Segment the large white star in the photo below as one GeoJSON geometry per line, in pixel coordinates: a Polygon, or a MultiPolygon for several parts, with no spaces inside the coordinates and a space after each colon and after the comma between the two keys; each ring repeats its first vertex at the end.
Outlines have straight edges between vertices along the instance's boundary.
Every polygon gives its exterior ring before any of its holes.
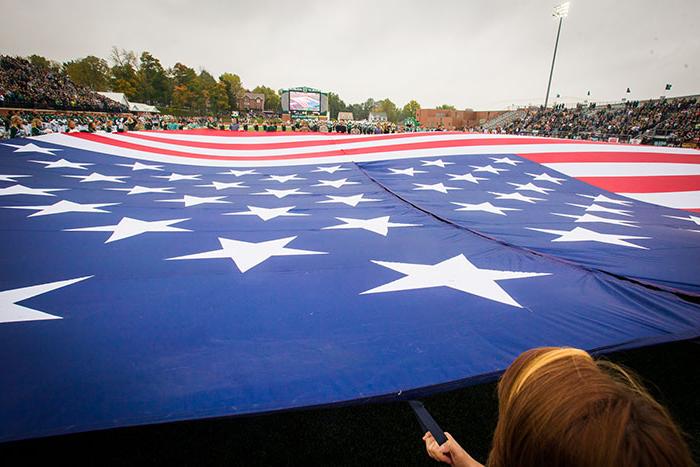
{"type": "Polygon", "coordinates": [[[154,175],[152,177],[165,179],[169,181],[193,180],[200,180],[201,174],[195,174],[191,175],[174,173],[174,172],[167,176],[165,175],[154,175]]]}
{"type": "Polygon", "coordinates": [[[693,222],[697,225],[700,225],[700,217],[692,215],[690,215],[687,217],[674,216],[668,215],[664,215],[664,217],[682,220],[693,222]]]}
{"type": "Polygon", "coordinates": [[[439,167],[444,168],[448,165],[454,165],[454,163],[452,162],[445,162],[441,159],[436,159],[438,160],[431,160],[433,161],[425,160],[421,160],[422,164],[422,166],[435,166],[439,167]]]}
{"type": "Polygon", "coordinates": [[[188,195],[184,195],[183,198],[176,199],[172,199],[156,200],[158,202],[170,202],[177,203],[181,202],[184,203],[184,207],[189,207],[204,204],[230,203],[230,201],[226,201],[222,200],[227,196],[203,197],[194,196],[188,195]]]}
{"type": "Polygon", "coordinates": [[[533,228],[527,228],[527,229],[560,236],[552,240],[552,242],[596,242],[642,249],[649,249],[626,241],[624,240],[644,239],[648,239],[652,237],[618,235],[614,234],[605,234],[579,227],[575,227],[572,231],[533,228]]]}
{"type": "Polygon", "coordinates": [[[319,201],[316,203],[340,203],[348,205],[354,207],[356,207],[358,203],[363,202],[372,202],[381,201],[380,199],[376,199],[364,198],[364,193],[361,194],[348,196],[339,196],[327,195],[328,200],[319,201]]]}
{"type": "Polygon", "coordinates": [[[595,204],[589,205],[591,206],[572,203],[566,203],[572,206],[583,208],[588,212],[605,212],[613,214],[621,215],[626,216],[632,216],[631,211],[629,210],[625,210],[619,209],[609,208],[595,204]]]}
{"type": "Polygon", "coordinates": [[[259,175],[259,173],[253,169],[251,170],[237,170],[231,169],[229,170],[224,172],[220,172],[217,174],[224,175],[233,175],[236,177],[238,177],[246,175],[259,175]]]}
{"type": "Polygon", "coordinates": [[[274,256],[312,255],[327,254],[326,252],[322,252],[288,248],[285,246],[297,238],[296,236],[292,236],[273,240],[256,243],[232,239],[218,238],[222,248],[218,250],[207,251],[200,253],[170,258],[168,260],[216,259],[225,258],[232,259],[238,268],[240,272],[244,273],[259,264],[274,256]]]}
{"type": "Polygon", "coordinates": [[[504,172],[509,170],[507,169],[495,168],[491,165],[481,166],[473,166],[473,165],[469,167],[472,167],[474,172],[487,172],[492,173],[497,175],[501,172],[504,172]]]}
{"type": "Polygon", "coordinates": [[[171,225],[189,220],[188,218],[184,219],[175,219],[156,221],[145,221],[128,217],[124,217],[115,225],[110,225],[80,228],[64,229],[65,231],[82,232],[114,232],[104,243],[108,243],[139,235],[148,232],[190,232],[191,230],[173,227],[171,225]]]}
{"type": "Polygon", "coordinates": [[[405,169],[399,169],[389,168],[390,173],[387,175],[407,175],[412,177],[416,174],[423,173],[427,173],[427,171],[417,170],[412,167],[405,169]]]}
{"type": "Polygon", "coordinates": [[[143,194],[150,193],[163,193],[172,194],[173,187],[147,187],[136,185],[131,188],[107,188],[107,190],[116,191],[122,191],[127,192],[127,195],[143,194]]]}
{"type": "Polygon", "coordinates": [[[611,219],[598,216],[593,214],[585,213],[581,215],[566,214],[560,213],[553,213],[551,214],[563,217],[567,217],[575,219],[574,223],[604,223],[616,225],[620,225],[628,227],[633,227],[638,228],[638,225],[633,225],[637,222],[627,220],[611,219]]]}
{"type": "Polygon", "coordinates": [[[30,162],[44,164],[46,169],[65,168],[77,169],[82,170],[89,170],[84,166],[91,166],[95,164],[91,163],[77,163],[71,162],[65,159],[61,159],[56,161],[30,160],[30,162]]]}
{"type": "Polygon", "coordinates": [[[596,202],[600,202],[619,205],[628,206],[634,204],[630,201],[613,199],[601,194],[595,196],[582,194],[578,194],[580,196],[592,199],[594,203],[596,202]]]}
{"type": "Polygon", "coordinates": [[[122,179],[131,177],[127,176],[111,176],[105,175],[95,172],[94,172],[89,175],[85,176],[73,175],[62,175],[65,177],[80,179],[80,183],[93,182],[103,182],[122,183],[126,183],[122,179]]]}
{"type": "Polygon", "coordinates": [[[528,175],[532,177],[533,177],[533,181],[545,181],[561,185],[561,182],[566,181],[564,180],[566,179],[553,177],[546,173],[537,174],[529,173],[525,173],[528,175]]]}
{"type": "Polygon", "coordinates": [[[316,167],[318,168],[312,171],[313,172],[325,172],[331,174],[332,174],[338,171],[344,171],[349,170],[348,168],[344,168],[340,165],[335,165],[337,166],[321,167],[316,167]]]}
{"type": "Polygon", "coordinates": [[[51,196],[57,196],[49,192],[57,191],[65,191],[68,189],[50,189],[32,188],[17,184],[9,187],[4,188],[0,188],[0,196],[19,195],[51,196]]]}
{"type": "Polygon", "coordinates": [[[461,175],[457,174],[446,174],[451,177],[449,181],[465,181],[477,184],[481,181],[488,180],[487,178],[477,177],[470,173],[466,173],[461,175]]]}
{"type": "Polygon", "coordinates": [[[407,227],[420,226],[420,224],[412,224],[396,223],[390,222],[390,216],[385,216],[369,219],[361,219],[337,217],[335,218],[343,222],[343,224],[336,225],[322,228],[323,230],[334,229],[364,229],[378,234],[384,236],[388,235],[389,228],[402,227],[407,227]]]}
{"type": "Polygon", "coordinates": [[[33,217],[58,214],[74,212],[91,213],[107,213],[111,212],[99,208],[121,204],[118,203],[82,204],[64,200],[62,200],[52,205],[36,206],[3,206],[3,208],[10,209],[17,209],[34,210],[38,211],[28,216],[29,217],[33,217]]]}
{"type": "Polygon", "coordinates": [[[336,188],[341,188],[342,186],[359,184],[359,182],[347,181],[347,178],[335,180],[319,180],[320,183],[311,186],[330,186],[336,188]]]}
{"type": "Polygon", "coordinates": [[[146,164],[139,162],[135,162],[131,164],[121,163],[115,164],[118,166],[127,167],[132,169],[132,171],[150,170],[157,171],[162,171],[162,165],[152,165],[146,164]]]}
{"type": "Polygon", "coordinates": [[[447,194],[449,190],[461,190],[462,188],[447,186],[440,182],[435,184],[425,184],[413,183],[417,187],[412,190],[430,190],[439,192],[447,194]]]}
{"type": "Polygon", "coordinates": [[[303,213],[293,213],[288,211],[295,208],[295,206],[272,208],[268,208],[252,206],[247,206],[248,211],[235,212],[222,214],[225,215],[234,215],[257,216],[264,221],[268,221],[277,217],[296,216],[309,216],[309,214],[303,213]]]}
{"type": "Polygon", "coordinates": [[[371,261],[376,264],[403,273],[405,277],[366,291],[360,294],[369,294],[438,287],[446,287],[515,307],[522,308],[520,304],[507,293],[496,281],[552,275],[549,273],[544,273],[505,271],[485,269],[479,269],[462,254],[456,256],[433,265],[376,261],[371,261]]]}
{"type": "Polygon", "coordinates": [[[242,184],[244,182],[232,182],[228,183],[224,182],[213,181],[210,184],[196,185],[198,187],[214,187],[217,191],[226,189],[235,188],[250,188],[242,184]]]}
{"type": "Polygon", "coordinates": [[[545,200],[541,198],[531,197],[525,196],[518,192],[509,193],[487,192],[496,196],[496,199],[502,199],[515,200],[530,203],[534,203],[537,201],[541,201],[545,200]]]}
{"type": "Polygon", "coordinates": [[[512,182],[508,182],[508,184],[516,187],[516,191],[531,191],[543,194],[548,194],[548,192],[555,190],[551,189],[537,186],[532,183],[522,184],[512,182]]]}
{"type": "Polygon", "coordinates": [[[15,153],[28,152],[34,152],[52,155],[54,151],[62,151],[62,149],[52,148],[47,148],[38,146],[33,143],[29,143],[24,145],[18,145],[3,143],[4,145],[16,148],[13,152],[15,153]]]}
{"type": "Polygon", "coordinates": [[[518,164],[523,163],[523,161],[510,159],[511,158],[505,157],[499,158],[495,157],[491,157],[494,163],[502,163],[510,165],[515,166],[518,164]]]}
{"type": "Polygon", "coordinates": [[[10,290],[0,291],[0,323],[46,320],[62,319],[62,317],[53,315],[19,305],[17,303],[60,288],[65,287],[92,277],[93,276],[86,276],[73,279],[42,284],[10,290]]]}
{"type": "Polygon", "coordinates": [[[306,192],[301,192],[299,188],[285,190],[267,189],[263,192],[253,193],[253,195],[271,195],[277,198],[283,198],[287,196],[294,195],[307,195],[312,193],[306,192]]]}
{"type": "Polygon", "coordinates": [[[266,178],[260,180],[267,181],[276,181],[280,183],[285,183],[288,181],[293,181],[306,180],[306,178],[298,177],[298,174],[293,174],[289,175],[271,175],[266,178]]]}
{"type": "Polygon", "coordinates": [[[478,211],[496,214],[506,216],[506,213],[503,211],[519,211],[522,209],[513,208],[499,207],[494,205],[489,202],[486,202],[478,204],[474,204],[455,202],[451,203],[462,207],[454,210],[457,211],[478,211]]]}
{"type": "Polygon", "coordinates": [[[8,182],[17,183],[16,177],[17,178],[24,178],[31,177],[31,175],[16,175],[2,174],[4,175],[0,175],[0,181],[4,182],[8,182]]]}

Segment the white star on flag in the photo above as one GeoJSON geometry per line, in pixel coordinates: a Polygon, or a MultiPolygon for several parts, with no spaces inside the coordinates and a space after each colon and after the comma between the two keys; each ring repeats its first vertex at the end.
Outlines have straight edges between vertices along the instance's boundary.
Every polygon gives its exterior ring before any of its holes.
{"type": "Polygon", "coordinates": [[[257,216],[265,222],[277,217],[298,216],[308,216],[311,214],[301,213],[293,213],[288,211],[295,208],[295,206],[272,208],[268,208],[252,206],[246,206],[248,211],[225,213],[222,215],[234,215],[257,216]]]}
{"type": "Polygon", "coordinates": [[[460,254],[435,265],[378,261],[374,260],[372,262],[389,269],[402,273],[405,277],[366,291],[360,294],[370,294],[438,287],[446,287],[487,299],[515,307],[522,308],[520,304],[507,293],[496,281],[512,279],[518,279],[551,275],[551,273],[522,272],[480,269],[468,260],[464,255],[460,254]]]}
{"type": "Polygon", "coordinates": [[[363,229],[384,236],[388,235],[389,228],[421,226],[418,224],[413,224],[395,223],[389,222],[391,216],[384,216],[370,219],[361,219],[337,217],[335,219],[340,220],[343,224],[325,227],[321,230],[338,229],[363,229]]]}
{"type": "Polygon", "coordinates": [[[163,193],[172,194],[173,187],[147,187],[136,185],[131,188],[107,188],[107,190],[116,191],[120,191],[127,192],[127,195],[141,194],[152,193],[163,193]]]}
{"type": "Polygon", "coordinates": [[[0,175],[0,181],[4,182],[8,182],[17,183],[17,180],[13,180],[16,178],[24,178],[31,177],[31,175],[0,175]]]}
{"type": "Polygon", "coordinates": [[[682,220],[693,222],[697,225],[700,225],[700,217],[696,216],[690,215],[687,217],[674,216],[668,215],[664,215],[664,217],[682,220]]]}
{"type": "Polygon", "coordinates": [[[447,194],[449,190],[462,190],[462,188],[447,186],[440,182],[435,184],[426,184],[412,183],[417,187],[412,189],[417,191],[428,190],[436,191],[442,193],[447,194]]]}
{"type": "Polygon", "coordinates": [[[91,166],[96,164],[90,163],[77,163],[71,162],[65,159],[61,159],[56,161],[30,160],[32,162],[41,164],[45,164],[45,169],[64,168],[69,168],[83,170],[87,170],[86,166],[91,166]]]}
{"type": "Polygon", "coordinates": [[[363,202],[372,202],[381,201],[380,199],[376,199],[364,198],[364,193],[361,194],[348,196],[339,196],[327,195],[328,200],[319,201],[316,203],[340,203],[348,205],[352,207],[356,207],[358,203],[363,202]]]}
{"type": "Polygon", "coordinates": [[[0,196],[19,195],[51,196],[57,196],[48,192],[61,191],[65,191],[68,189],[50,189],[32,188],[21,185],[15,185],[8,187],[4,188],[0,188],[0,196]]]}
{"type": "Polygon", "coordinates": [[[399,169],[389,168],[390,173],[387,175],[407,175],[412,177],[416,174],[423,173],[429,173],[426,171],[417,170],[412,167],[409,168],[405,169],[399,169]]]}
{"type": "Polygon", "coordinates": [[[496,199],[503,199],[520,201],[530,203],[534,203],[537,201],[545,201],[541,198],[531,197],[525,196],[518,192],[509,193],[487,192],[496,196],[496,199]]]}
{"type": "Polygon", "coordinates": [[[561,185],[561,182],[565,181],[565,179],[553,177],[546,173],[539,174],[527,173],[526,174],[528,175],[532,177],[533,177],[533,181],[545,181],[561,185]]]}
{"type": "Polygon", "coordinates": [[[152,177],[165,179],[172,182],[172,181],[191,180],[200,180],[201,174],[192,175],[180,174],[174,172],[167,176],[163,175],[154,175],[152,177]]]}
{"type": "Polygon", "coordinates": [[[195,185],[198,187],[214,187],[217,191],[226,189],[235,188],[250,188],[242,184],[244,182],[232,182],[228,183],[224,182],[213,181],[211,184],[195,185]]]}
{"type": "Polygon", "coordinates": [[[328,254],[324,252],[313,251],[290,248],[286,248],[286,245],[296,239],[295,236],[256,243],[218,237],[222,249],[177,257],[169,258],[167,260],[219,259],[224,258],[232,259],[240,272],[244,273],[249,270],[274,256],[315,255],[328,254]]]}
{"type": "Polygon", "coordinates": [[[574,223],[604,223],[629,227],[639,228],[639,225],[632,225],[637,222],[627,220],[611,219],[602,217],[587,213],[581,215],[577,215],[557,213],[553,213],[551,214],[563,217],[567,217],[575,219],[574,223]]]}
{"type": "Polygon", "coordinates": [[[555,242],[585,242],[589,241],[629,247],[641,249],[649,249],[626,241],[624,240],[649,239],[652,237],[633,236],[610,234],[605,234],[579,227],[575,227],[572,231],[532,228],[527,227],[527,229],[560,236],[550,241],[555,242]]]}
{"type": "Polygon", "coordinates": [[[29,143],[24,145],[18,145],[3,143],[4,145],[16,148],[13,152],[15,153],[28,152],[35,152],[44,154],[55,155],[52,151],[62,151],[62,149],[51,148],[47,148],[38,146],[33,143],[29,143]]]}
{"type": "Polygon", "coordinates": [[[53,315],[19,305],[17,303],[60,288],[65,287],[92,277],[93,276],[86,276],[73,279],[42,284],[10,290],[0,291],[0,323],[62,319],[62,317],[53,315]]]}
{"type": "Polygon", "coordinates": [[[594,203],[597,202],[601,202],[626,206],[634,204],[630,201],[612,199],[604,195],[600,194],[596,196],[581,194],[578,196],[586,197],[592,199],[594,203]]]}
{"type": "Polygon", "coordinates": [[[238,177],[246,175],[259,175],[259,173],[253,169],[254,170],[237,170],[231,169],[229,170],[224,172],[220,172],[217,174],[224,175],[233,175],[236,177],[238,177]]]}
{"type": "Polygon", "coordinates": [[[110,225],[80,228],[64,229],[64,231],[81,232],[112,232],[112,235],[103,243],[108,243],[139,235],[148,232],[190,232],[191,230],[173,227],[171,225],[189,220],[189,218],[183,219],[175,219],[156,221],[146,221],[127,217],[123,217],[117,225],[110,225]]]}
{"type": "Polygon", "coordinates": [[[157,171],[162,171],[162,165],[152,165],[146,164],[139,162],[135,162],[131,164],[121,163],[115,164],[118,166],[127,167],[132,169],[132,171],[150,170],[157,171]]]}
{"type": "Polygon", "coordinates": [[[515,166],[519,164],[524,162],[519,160],[514,160],[507,157],[498,158],[494,157],[491,157],[494,163],[502,163],[510,165],[515,166]]]}
{"type": "Polygon", "coordinates": [[[422,166],[435,166],[439,167],[444,168],[448,165],[454,165],[454,163],[452,162],[445,162],[441,159],[431,161],[421,160],[422,164],[422,166]]]}
{"type": "Polygon", "coordinates": [[[288,181],[295,181],[306,180],[306,178],[300,177],[298,177],[298,174],[293,174],[289,175],[271,175],[266,178],[261,179],[261,180],[266,181],[276,181],[280,183],[285,183],[288,181]]]}
{"type": "Polygon", "coordinates": [[[271,195],[277,198],[283,198],[287,196],[294,195],[307,195],[312,193],[306,192],[301,192],[299,188],[294,188],[296,189],[282,190],[270,189],[266,189],[265,192],[251,193],[254,195],[271,195]]]}
{"type": "Polygon", "coordinates": [[[229,204],[232,202],[222,200],[227,196],[201,197],[188,195],[184,195],[183,198],[176,199],[172,199],[156,200],[158,202],[170,202],[177,203],[181,202],[184,203],[184,207],[189,207],[198,205],[203,204],[210,204],[225,203],[229,204]]]}
{"type": "Polygon", "coordinates": [[[122,183],[126,183],[122,179],[131,177],[127,176],[111,176],[105,175],[95,172],[94,172],[89,175],[85,176],[73,175],[63,175],[63,177],[73,178],[80,179],[80,183],[93,182],[103,182],[122,183]]]}
{"type": "Polygon", "coordinates": [[[121,203],[82,204],[64,200],[62,200],[52,205],[34,206],[3,206],[3,208],[10,209],[17,209],[34,210],[38,211],[28,216],[29,217],[33,217],[58,214],[74,212],[89,213],[107,213],[111,212],[99,208],[117,205],[121,203]]]}
{"type": "Polygon", "coordinates": [[[320,183],[313,185],[314,187],[319,186],[328,186],[336,188],[341,188],[342,186],[359,184],[359,182],[347,181],[347,177],[342,179],[334,180],[319,180],[320,183]]]}
{"type": "Polygon", "coordinates": [[[473,166],[469,166],[475,170],[472,171],[477,172],[487,172],[492,173],[497,175],[501,172],[504,172],[509,170],[507,169],[495,168],[491,165],[481,166],[473,166]]]}
{"type": "Polygon", "coordinates": [[[481,181],[488,180],[488,178],[476,177],[470,173],[466,173],[462,175],[454,174],[446,174],[451,177],[449,181],[465,181],[477,184],[481,181]]]}
{"type": "Polygon", "coordinates": [[[520,184],[512,182],[508,182],[508,184],[516,187],[516,191],[531,191],[543,194],[547,194],[554,189],[545,188],[537,186],[532,183],[520,184]]]}
{"type": "Polygon", "coordinates": [[[566,203],[572,206],[583,208],[588,212],[605,212],[613,214],[621,215],[626,216],[632,216],[631,211],[619,209],[609,208],[595,204],[589,205],[591,206],[572,203],[566,203]]]}
{"type": "Polygon", "coordinates": [[[519,211],[522,209],[501,207],[496,206],[489,202],[486,202],[478,204],[474,204],[455,202],[451,203],[462,207],[454,210],[457,211],[478,211],[496,214],[506,216],[506,213],[503,211],[519,211]]]}
{"type": "Polygon", "coordinates": [[[344,168],[340,165],[335,165],[337,166],[323,167],[316,167],[318,168],[312,171],[313,172],[325,172],[331,174],[332,174],[338,171],[345,171],[350,169],[344,168]]]}

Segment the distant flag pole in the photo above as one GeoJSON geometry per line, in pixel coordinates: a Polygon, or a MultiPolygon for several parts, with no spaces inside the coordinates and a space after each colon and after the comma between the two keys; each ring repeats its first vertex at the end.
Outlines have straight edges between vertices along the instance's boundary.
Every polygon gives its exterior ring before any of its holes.
{"type": "Polygon", "coordinates": [[[558,27],[553,56],[549,77],[544,107],[547,108],[553,73],[557,51],[560,34],[563,18],[567,16],[570,6],[570,2],[565,2],[555,7],[552,14],[555,17],[559,18],[559,22],[558,27]]]}

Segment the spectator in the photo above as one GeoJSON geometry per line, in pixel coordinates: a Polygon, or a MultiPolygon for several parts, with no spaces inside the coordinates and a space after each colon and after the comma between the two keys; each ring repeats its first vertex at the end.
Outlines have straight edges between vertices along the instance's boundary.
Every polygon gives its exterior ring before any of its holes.
{"type": "MultiPolygon", "coordinates": [[[[587,353],[579,349],[550,347],[533,349],[523,353],[509,366],[498,384],[499,416],[487,465],[491,467],[521,466],[584,467],[647,467],[690,467],[694,465],[687,446],[680,432],[665,409],[649,395],[637,380],[627,371],[614,364],[603,361],[596,361],[587,353]]],[[[430,433],[426,433],[424,439],[429,455],[437,460],[459,466],[481,466],[448,434],[448,442],[439,447],[430,433]]]]}

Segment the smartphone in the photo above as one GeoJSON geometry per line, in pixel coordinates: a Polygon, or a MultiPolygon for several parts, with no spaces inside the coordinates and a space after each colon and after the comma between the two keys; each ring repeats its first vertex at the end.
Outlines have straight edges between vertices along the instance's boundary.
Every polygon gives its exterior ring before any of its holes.
{"type": "Polygon", "coordinates": [[[422,430],[421,434],[424,434],[429,431],[440,446],[447,441],[447,438],[443,431],[424,406],[420,401],[412,400],[408,402],[415,414],[422,430]]]}

